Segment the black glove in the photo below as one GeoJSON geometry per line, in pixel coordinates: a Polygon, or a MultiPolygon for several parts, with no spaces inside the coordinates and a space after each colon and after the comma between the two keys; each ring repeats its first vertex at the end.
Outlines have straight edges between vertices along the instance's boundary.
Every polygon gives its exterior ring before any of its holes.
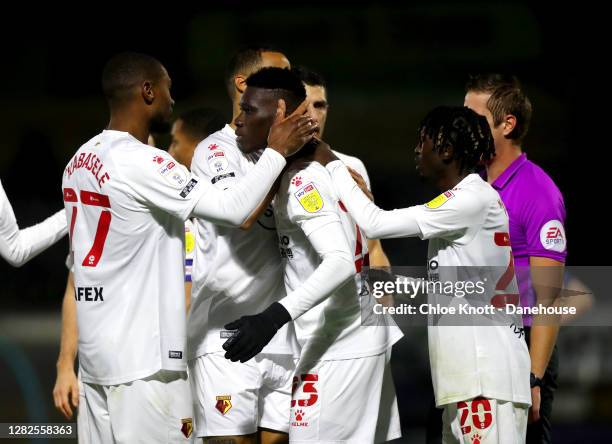
{"type": "Polygon", "coordinates": [[[245,316],[224,326],[225,330],[235,330],[234,335],[225,342],[222,347],[226,352],[224,357],[234,362],[239,361],[244,363],[259,353],[270,341],[276,333],[283,325],[291,320],[291,317],[287,310],[278,302],[274,302],[265,310],[257,315],[245,316]]]}

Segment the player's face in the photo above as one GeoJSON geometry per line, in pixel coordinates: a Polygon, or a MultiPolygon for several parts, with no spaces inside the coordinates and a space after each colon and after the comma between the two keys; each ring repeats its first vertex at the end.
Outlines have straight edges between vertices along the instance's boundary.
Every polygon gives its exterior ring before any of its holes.
{"type": "Polygon", "coordinates": [[[259,88],[247,87],[240,101],[240,108],[241,112],[235,121],[237,141],[238,146],[243,153],[250,153],[266,147],[268,134],[274,119],[277,107],[277,101],[275,95],[268,90],[259,88]]]}
{"type": "Polygon", "coordinates": [[[478,114],[482,115],[486,118],[491,130],[493,137],[495,146],[499,146],[499,143],[503,141],[505,137],[504,136],[503,122],[496,127],[494,124],[494,120],[492,114],[487,105],[488,100],[492,95],[488,93],[468,92],[465,97],[464,102],[464,106],[468,107],[478,114]]]}
{"type": "Polygon", "coordinates": [[[190,169],[195,149],[197,145],[197,141],[195,140],[183,131],[183,122],[181,119],[177,119],[174,123],[171,130],[172,141],[168,151],[177,161],[189,169],[190,169]]]}
{"type": "Polygon", "coordinates": [[[154,108],[152,112],[151,127],[151,132],[162,133],[167,132],[170,128],[174,101],[171,96],[170,90],[171,86],[171,80],[165,68],[162,67],[162,73],[158,81],[154,83],[153,87],[155,94],[155,100],[153,103],[154,108]]]}
{"type": "Polygon", "coordinates": [[[416,169],[419,176],[425,179],[429,179],[434,180],[442,174],[447,165],[439,154],[434,149],[433,141],[430,136],[425,135],[417,145],[415,148],[415,157],[416,169]]]}
{"type": "Polygon", "coordinates": [[[308,113],[319,125],[319,129],[315,136],[322,138],[327,116],[328,106],[325,87],[321,86],[316,86],[304,85],[306,90],[307,98],[309,102],[308,113]]]}

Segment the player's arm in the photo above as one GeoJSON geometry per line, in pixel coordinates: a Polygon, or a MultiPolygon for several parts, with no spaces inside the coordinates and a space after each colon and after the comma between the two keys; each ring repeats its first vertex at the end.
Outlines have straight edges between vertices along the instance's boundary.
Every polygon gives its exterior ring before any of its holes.
{"type": "Polygon", "coordinates": [[[54,244],[67,233],[67,223],[64,210],[59,211],[39,224],[23,229],[19,229],[12,207],[0,183],[0,255],[8,262],[12,265],[18,267],[24,264],[34,257],[54,244]]]}
{"type": "Polygon", "coordinates": [[[280,181],[280,176],[275,182],[262,202],[258,206],[255,210],[240,227],[243,230],[248,230],[258,219],[270,206],[278,190],[280,181]]]}
{"type": "Polygon", "coordinates": [[[74,366],[78,345],[78,334],[75,293],[73,273],[69,272],[64,296],[62,306],[62,321],[60,350],[56,366],[57,370],[56,382],[53,391],[54,402],[55,406],[67,419],[71,419],[73,414],[72,408],[78,407],[79,399],[79,390],[77,377],[74,370],[74,366]]]}
{"type": "Polygon", "coordinates": [[[238,320],[224,326],[228,330],[236,330],[235,335],[224,343],[223,347],[226,351],[225,357],[231,360],[245,362],[258,354],[284,324],[299,317],[303,314],[323,301],[345,282],[353,276],[355,272],[353,260],[340,221],[336,220],[318,228],[307,235],[308,239],[321,258],[321,263],[303,284],[279,301],[272,304],[260,314],[252,316],[244,316],[238,320]]]}
{"type": "MultiPolygon", "coordinates": [[[[368,250],[370,266],[375,268],[390,269],[391,264],[385,252],[379,239],[368,239],[368,250]]],[[[369,180],[367,180],[367,171],[363,165],[363,171],[366,175],[365,177],[353,168],[346,166],[353,179],[364,194],[374,203],[374,197],[368,185],[369,180]]]]}

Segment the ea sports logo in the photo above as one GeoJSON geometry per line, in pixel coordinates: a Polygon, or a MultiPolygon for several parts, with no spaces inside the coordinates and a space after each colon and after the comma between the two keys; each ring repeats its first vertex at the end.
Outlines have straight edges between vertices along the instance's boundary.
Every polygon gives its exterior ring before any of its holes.
{"type": "Polygon", "coordinates": [[[540,240],[543,247],[548,250],[560,252],[564,252],[566,248],[566,238],[563,224],[558,220],[551,220],[542,226],[540,233],[540,240]]]}

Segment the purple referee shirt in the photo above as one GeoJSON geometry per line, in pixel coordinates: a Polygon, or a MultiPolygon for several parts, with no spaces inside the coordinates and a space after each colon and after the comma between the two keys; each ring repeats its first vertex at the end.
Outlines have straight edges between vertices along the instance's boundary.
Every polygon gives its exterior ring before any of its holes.
{"type": "MultiPolygon", "coordinates": [[[[529,258],[533,256],[550,258],[565,263],[567,242],[564,228],[566,213],[562,194],[549,176],[539,166],[528,160],[524,152],[491,184],[497,190],[508,212],[511,246],[513,253],[521,305],[528,307],[534,306],[536,301],[535,293],[532,287],[529,271],[529,258]]],[[[532,315],[523,316],[524,325],[531,326],[532,315]]]]}

